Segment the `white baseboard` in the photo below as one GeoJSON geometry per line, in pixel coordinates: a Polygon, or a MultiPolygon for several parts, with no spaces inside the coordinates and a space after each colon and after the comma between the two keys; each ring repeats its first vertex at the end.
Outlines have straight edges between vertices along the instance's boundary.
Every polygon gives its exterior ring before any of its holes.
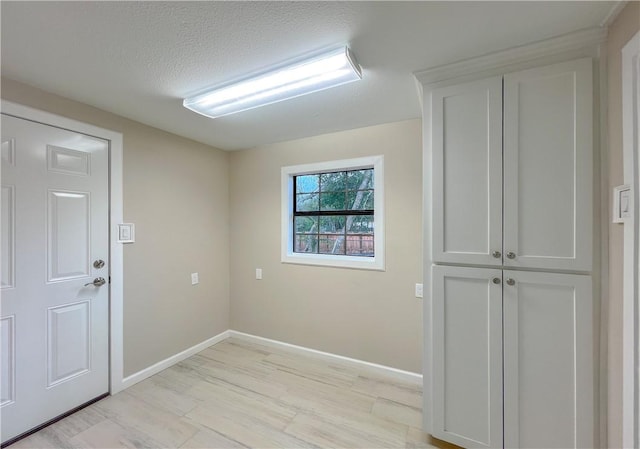
{"type": "Polygon", "coordinates": [[[407,382],[418,384],[422,385],[422,375],[417,373],[402,370],[387,366],[325,352],[266,338],[253,335],[233,330],[228,330],[228,336],[239,339],[249,341],[268,346],[286,349],[295,352],[340,363],[345,365],[362,369],[366,369],[376,373],[386,375],[407,382]]]}
{"type": "MultiPolygon", "coordinates": [[[[177,363],[207,348],[228,338],[230,331],[227,330],[215,336],[193,346],[183,351],[161,361],[149,367],[124,378],[121,387],[118,391],[125,389],[163,370],[168,368],[177,363]]],[[[111,391],[113,395],[115,392],[111,391]]]]}
{"type": "Polygon", "coordinates": [[[353,367],[392,377],[407,382],[418,384],[422,384],[422,375],[420,374],[352,358],[287,343],[233,330],[227,330],[217,335],[129,376],[125,377],[117,390],[110,393],[114,394],[150,377],[207,348],[231,337],[264,345],[283,349],[353,367]]]}

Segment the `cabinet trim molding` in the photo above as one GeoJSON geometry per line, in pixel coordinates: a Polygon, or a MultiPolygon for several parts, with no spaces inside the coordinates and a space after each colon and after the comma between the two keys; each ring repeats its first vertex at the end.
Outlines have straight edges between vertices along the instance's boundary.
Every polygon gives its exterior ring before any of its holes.
{"type": "Polygon", "coordinates": [[[562,55],[562,60],[573,59],[585,56],[595,56],[594,51],[597,46],[605,42],[607,37],[607,28],[593,27],[552,38],[479,56],[429,68],[414,73],[417,82],[424,87],[444,81],[455,82],[456,78],[468,77],[474,74],[485,76],[499,74],[554,62],[553,56],[562,55]],[[544,58],[550,59],[545,63],[544,58]]]}

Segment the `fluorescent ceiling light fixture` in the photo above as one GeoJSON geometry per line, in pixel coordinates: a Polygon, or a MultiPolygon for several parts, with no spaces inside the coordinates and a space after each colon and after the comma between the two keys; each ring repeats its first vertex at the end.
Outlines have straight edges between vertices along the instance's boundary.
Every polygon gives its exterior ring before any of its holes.
{"type": "Polygon", "coordinates": [[[247,110],[315,92],[362,79],[362,71],[349,47],[342,47],[332,51],[318,55],[309,59],[298,61],[240,81],[208,89],[192,97],[184,99],[183,106],[195,112],[211,118],[219,117],[247,110]]]}

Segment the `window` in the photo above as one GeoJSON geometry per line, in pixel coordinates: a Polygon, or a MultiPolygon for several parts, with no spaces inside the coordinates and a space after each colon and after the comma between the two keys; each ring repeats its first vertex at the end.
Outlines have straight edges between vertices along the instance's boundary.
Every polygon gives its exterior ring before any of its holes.
{"type": "Polygon", "coordinates": [[[367,168],[355,170],[297,175],[293,176],[293,251],[297,253],[309,253],[374,257],[374,168],[367,168]]]}
{"type": "Polygon", "coordinates": [[[383,183],[383,156],[372,157],[288,167],[282,168],[282,262],[384,270],[383,183]]]}

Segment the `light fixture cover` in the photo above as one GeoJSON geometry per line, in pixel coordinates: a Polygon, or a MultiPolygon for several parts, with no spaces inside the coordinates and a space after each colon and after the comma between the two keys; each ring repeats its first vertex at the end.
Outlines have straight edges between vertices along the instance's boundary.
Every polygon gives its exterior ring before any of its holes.
{"type": "Polygon", "coordinates": [[[297,61],[239,81],[208,89],[183,100],[183,106],[197,113],[213,118],[219,117],[274,103],[362,79],[362,71],[349,47],[342,47],[331,51],[317,55],[311,58],[297,61]]]}

